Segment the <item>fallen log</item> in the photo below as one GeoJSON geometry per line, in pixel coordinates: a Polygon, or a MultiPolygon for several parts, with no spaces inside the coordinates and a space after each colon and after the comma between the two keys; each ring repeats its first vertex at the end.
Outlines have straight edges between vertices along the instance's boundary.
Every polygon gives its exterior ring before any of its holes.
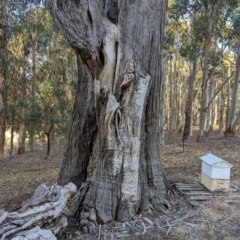
{"type": "Polygon", "coordinates": [[[0,239],[2,240],[13,239],[15,240],[26,239],[24,240],[39,239],[35,236],[46,236],[46,239],[50,240],[54,240],[54,234],[57,234],[62,228],[67,226],[67,217],[73,215],[73,209],[70,203],[74,194],[76,193],[77,189],[73,183],[70,183],[63,187],[56,185],[49,187],[45,184],[41,184],[36,190],[32,197],[23,203],[21,206],[10,213],[0,210],[0,239]],[[41,229],[42,226],[45,229],[41,229]]]}
{"type": "Polygon", "coordinates": [[[185,191],[206,191],[206,188],[201,187],[197,188],[193,187],[179,187],[178,190],[185,191]]]}
{"type": "Polygon", "coordinates": [[[27,231],[24,231],[17,234],[16,237],[12,238],[12,240],[27,240],[36,239],[53,240],[57,240],[57,239],[54,234],[53,234],[51,230],[43,230],[38,226],[34,228],[27,231]]]}
{"type": "Polygon", "coordinates": [[[211,193],[206,191],[192,191],[184,192],[179,190],[180,192],[188,196],[195,195],[211,195],[211,193]]]}
{"type": "Polygon", "coordinates": [[[240,195],[233,195],[231,196],[192,196],[188,198],[188,201],[207,201],[214,200],[216,199],[225,201],[230,202],[240,202],[240,195]]]}

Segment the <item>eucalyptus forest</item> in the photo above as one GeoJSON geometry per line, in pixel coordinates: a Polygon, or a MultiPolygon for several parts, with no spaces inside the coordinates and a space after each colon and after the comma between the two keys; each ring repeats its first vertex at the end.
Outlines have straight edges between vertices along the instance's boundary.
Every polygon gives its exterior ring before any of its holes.
{"type": "Polygon", "coordinates": [[[1,0],[0,5],[0,169],[0,221],[0,239],[140,239],[238,239],[240,216],[236,211],[240,206],[240,179],[239,174],[240,132],[240,0],[60,0],[1,0]],[[210,152],[229,161],[233,166],[229,193],[215,192],[211,193],[200,184],[201,164],[198,158],[210,152]],[[217,224],[222,230],[218,231],[217,224]]]}

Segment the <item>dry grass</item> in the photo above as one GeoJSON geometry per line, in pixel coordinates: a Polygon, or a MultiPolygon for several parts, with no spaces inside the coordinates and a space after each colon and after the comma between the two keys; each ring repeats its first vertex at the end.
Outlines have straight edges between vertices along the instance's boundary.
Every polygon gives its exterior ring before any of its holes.
{"type": "Polygon", "coordinates": [[[207,240],[232,239],[236,240],[239,239],[240,229],[240,225],[239,216],[240,218],[239,210],[240,204],[237,206],[226,204],[227,203],[217,202],[218,203],[213,202],[208,205],[196,210],[198,218],[202,221],[201,226],[196,227],[186,226],[182,223],[178,228],[174,229],[171,235],[173,237],[180,240],[191,239],[205,239],[207,240]]]}
{"type": "MultiPolygon", "coordinates": [[[[167,177],[175,181],[191,183],[200,183],[201,173],[201,162],[199,157],[208,153],[214,154],[233,164],[234,166],[231,171],[231,183],[240,186],[240,134],[234,137],[226,138],[217,132],[212,133],[204,142],[196,142],[197,136],[196,128],[193,135],[189,140],[185,141],[185,147],[183,153],[182,138],[182,134],[175,134],[169,137],[167,131],[165,134],[165,145],[161,147],[161,154],[167,177]]],[[[217,240],[221,239],[226,240],[235,240],[240,239],[240,203],[229,204],[221,200],[216,200],[208,204],[194,210],[201,226],[195,226],[193,227],[181,222],[178,227],[173,228],[169,237],[169,239],[175,239],[179,240],[184,239],[196,239],[217,240]]]]}
{"type": "MultiPolygon", "coordinates": [[[[180,221],[172,227],[167,236],[168,227],[160,230],[157,229],[149,230],[145,236],[133,236],[129,238],[123,238],[120,240],[138,240],[142,239],[147,240],[167,239],[178,240],[195,240],[199,239],[204,240],[235,240],[240,239],[240,203],[229,204],[219,199],[201,207],[193,207],[184,201],[183,197],[177,195],[176,204],[167,216],[156,213],[147,217],[159,219],[160,226],[166,225],[167,221],[172,222],[183,217],[189,212],[193,213],[193,216],[180,221]]],[[[240,186],[240,137],[225,138],[216,132],[210,135],[205,142],[196,143],[197,133],[195,130],[193,137],[185,142],[185,150],[183,153],[182,140],[182,134],[176,134],[168,138],[168,133],[165,134],[166,144],[161,147],[161,156],[167,177],[172,180],[180,182],[195,183],[200,183],[201,163],[199,157],[208,153],[212,153],[228,161],[234,165],[231,171],[231,183],[240,186]]],[[[50,161],[44,161],[45,153],[44,147],[36,149],[34,153],[29,153],[21,157],[15,156],[10,160],[6,158],[0,161],[0,207],[10,211],[30,196],[38,185],[43,182],[48,182],[51,184],[56,181],[61,166],[63,150],[58,148],[54,150],[51,155],[50,161]]],[[[90,236],[83,239],[98,239],[90,236]]]]}
{"type": "Polygon", "coordinates": [[[33,153],[28,153],[21,156],[13,155],[11,159],[7,156],[4,159],[0,160],[0,209],[4,208],[5,210],[10,211],[17,207],[25,200],[30,197],[38,185],[44,182],[49,182],[49,184],[55,183],[61,166],[62,158],[63,151],[58,148],[53,149],[49,162],[44,160],[46,152],[45,148],[41,146],[41,147],[37,146],[33,153]]]}

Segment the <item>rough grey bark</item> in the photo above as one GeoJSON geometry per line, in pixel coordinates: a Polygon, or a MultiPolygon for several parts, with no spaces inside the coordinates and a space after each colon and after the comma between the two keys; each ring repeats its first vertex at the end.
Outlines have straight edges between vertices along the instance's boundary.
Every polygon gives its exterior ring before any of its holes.
{"type": "Polygon", "coordinates": [[[72,181],[79,187],[79,213],[84,225],[90,218],[91,212],[95,211],[99,222],[105,223],[116,219],[121,220],[132,218],[140,211],[152,209],[165,211],[170,207],[167,197],[167,190],[166,181],[159,154],[160,136],[159,116],[160,112],[161,74],[161,64],[166,5],[165,0],[135,1],[130,2],[126,0],[118,1],[63,1],[51,0],[51,8],[57,21],[69,44],[77,51],[79,80],[68,144],[58,182],[62,185],[72,181]]]}

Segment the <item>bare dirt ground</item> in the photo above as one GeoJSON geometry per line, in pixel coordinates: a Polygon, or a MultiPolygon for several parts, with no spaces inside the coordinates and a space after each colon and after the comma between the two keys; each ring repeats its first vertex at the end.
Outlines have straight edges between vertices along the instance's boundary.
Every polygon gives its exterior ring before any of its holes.
{"type": "MultiPolygon", "coordinates": [[[[174,204],[167,214],[155,212],[142,214],[136,219],[127,223],[119,223],[115,222],[104,226],[98,226],[92,234],[85,234],[81,232],[77,225],[64,231],[59,239],[109,239],[134,240],[141,239],[148,240],[162,239],[183,240],[187,239],[194,240],[198,239],[217,240],[235,240],[240,239],[240,199],[234,203],[228,203],[220,198],[216,198],[208,203],[198,207],[194,207],[185,201],[185,197],[178,192],[175,192],[174,204]]],[[[214,154],[233,164],[234,166],[231,171],[231,183],[240,186],[240,133],[233,137],[225,137],[216,132],[211,133],[209,137],[203,142],[196,142],[197,131],[195,129],[194,136],[185,142],[185,148],[183,153],[182,136],[183,135],[176,133],[171,136],[166,131],[165,135],[165,145],[161,147],[161,156],[167,177],[173,182],[196,183],[200,183],[201,163],[199,157],[208,153],[214,154]]],[[[22,156],[13,155],[10,160],[8,156],[0,160],[0,209],[4,208],[5,210],[10,211],[14,210],[23,201],[29,198],[39,184],[45,182],[52,184],[56,181],[61,165],[64,148],[60,147],[55,147],[52,152],[48,161],[44,160],[46,150],[44,146],[37,146],[33,153],[28,153],[22,156]]],[[[239,191],[234,194],[240,194],[239,191]]]]}
{"type": "Polygon", "coordinates": [[[44,160],[46,153],[46,147],[44,145],[35,147],[34,152],[28,152],[23,155],[12,155],[11,159],[7,156],[0,160],[0,209],[4,208],[7,211],[11,211],[18,207],[22,202],[30,197],[33,193],[37,186],[44,182],[51,184],[55,183],[61,166],[63,155],[63,148],[59,147],[55,147],[50,155],[49,161],[44,160]]]}

